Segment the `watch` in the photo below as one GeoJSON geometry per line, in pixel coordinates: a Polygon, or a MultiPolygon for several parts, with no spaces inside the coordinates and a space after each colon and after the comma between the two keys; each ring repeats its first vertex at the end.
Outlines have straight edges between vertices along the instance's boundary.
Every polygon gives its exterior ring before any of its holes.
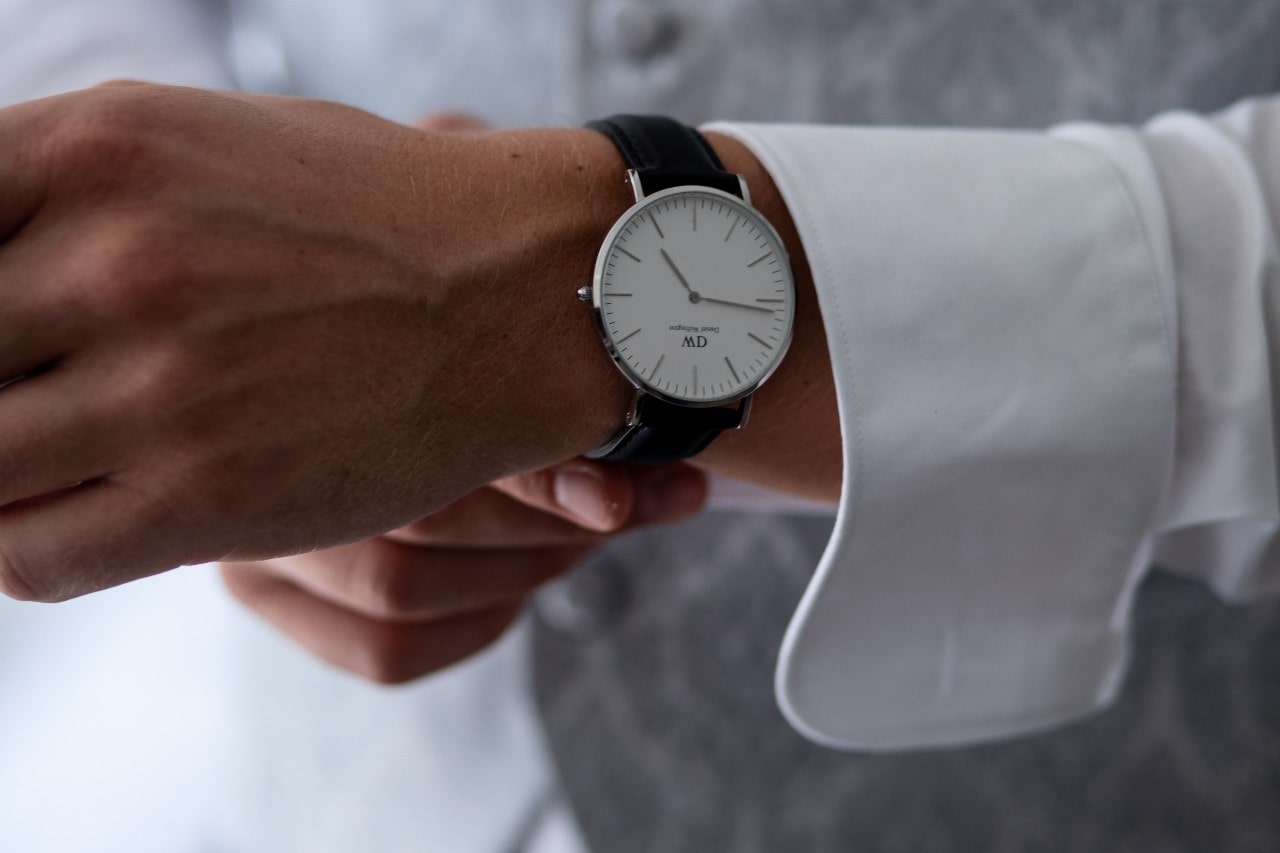
{"type": "Polygon", "coordinates": [[[635,202],[610,229],[599,252],[591,286],[578,289],[578,299],[593,304],[598,331],[613,362],[637,391],[624,424],[606,444],[587,455],[592,458],[643,463],[661,463],[694,456],[724,430],[745,427],[752,394],[778,367],[790,343],[795,313],[795,289],[787,254],[779,235],[751,204],[745,178],[726,170],[704,136],[669,117],[617,115],[586,125],[612,139],[622,155],[635,202]]]}

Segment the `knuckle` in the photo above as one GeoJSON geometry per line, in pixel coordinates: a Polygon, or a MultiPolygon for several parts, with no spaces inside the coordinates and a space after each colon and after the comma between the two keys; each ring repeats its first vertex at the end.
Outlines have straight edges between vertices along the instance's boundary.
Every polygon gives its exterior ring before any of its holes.
{"type": "Polygon", "coordinates": [[[357,563],[348,575],[348,590],[352,598],[359,607],[371,615],[379,618],[392,619],[407,617],[420,610],[418,575],[396,561],[379,560],[357,563]]]}
{"type": "Polygon", "coordinates": [[[555,469],[543,469],[512,475],[502,481],[504,491],[526,504],[548,508],[555,506],[555,469]]]}
{"type": "Polygon", "coordinates": [[[172,295],[177,292],[183,272],[180,260],[181,254],[173,248],[170,231],[154,214],[126,212],[115,217],[84,238],[86,242],[76,259],[78,267],[73,279],[76,297],[84,304],[93,306],[104,319],[133,325],[156,318],[169,308],[172,295]]]}
{"type": "Polygon", "coordinates": [[[117,371],[116,386],[103,395],[104,421],[119,423],[121,419],[114,412],[128,412],[130,421],[137,432],[130,444],[137,445],[144,437],[149,441],[161,441],[182,453],[183,470],[169,472],[175,487],[191,481],[202,482],[208,479],[208,455],[213,448],[192,446],[184,429],[192,418],[186,410],[188,398],[197,380],[197,368],[192,357],[179,345],[171,347],[153,341],[147,351],[133,355],[125,360],[122,369],[117,371]]]}
{"type": "Polygon", "coordinates": [[[436,515],[426,517],[412,522],[393,531],[396,538],[418,545],[428,545],[437,544],[444,540],[448,531],[448,513],[451,508],[447,508],[436,515]]]}
{"type": "Polygon", "coordinates": [[[143,101],[131,95],[126,87],[94,90],[69,103],[58,115],[46,139],[55,173],[95,184],[111,181],[145,159],[150,149],[147,118],[143,101]]]}

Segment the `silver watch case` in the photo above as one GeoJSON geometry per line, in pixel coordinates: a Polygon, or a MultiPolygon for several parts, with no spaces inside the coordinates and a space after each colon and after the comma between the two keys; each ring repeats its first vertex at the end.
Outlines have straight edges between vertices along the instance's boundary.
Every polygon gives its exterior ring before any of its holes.
{"type": "MultiPolygon", "coordinates": [[[[638,392],[674,405],[692,408],[715,408],[741,401],[738,428],[745,426],[750,410],[751,394],[770,378],[785,358],[793,336],[794,322],[788,328],[786,338],[781,342],[779,354],[770,367],[755,380],[732,395],[721,399],[701,401],[692,401],[672,396],[650,385],[626,363],[607,334],[602,303],[602,280],[606,267],[607,251],[625,225],[639,208],[669,196],[693,191],[722,197],[733,204],[746,206],[751,209],[776,240],[790,272],[790,261],[784,243],[771,224],[752,207],[748,188],[743,175],[737,175],[742,193],[741,197],[704,185],[676,186],[646,196],[637,170],[629,169],[625,180],[635,195],[635,203],[618,218],[602,242],[595,265],[592,282],[589,288],[580,288],[577,292],[578,300],[585,302],[589,298],[592,303],[597,331],[606,350],[616,366],[638,392]]],[[[635,407],[634,402],[627,418],[627,425],[634,425],[635,407]]],[[[794,279],[792,275],[793,299],[794,295],[794,279]]]]}

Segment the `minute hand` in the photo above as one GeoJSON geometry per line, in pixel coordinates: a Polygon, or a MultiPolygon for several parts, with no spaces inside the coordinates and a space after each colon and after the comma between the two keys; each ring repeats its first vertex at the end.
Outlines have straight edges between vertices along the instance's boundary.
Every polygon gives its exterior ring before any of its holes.
{"type": "Polygon", "coordinates": [[[701,296],[700,301],[742,308],[767,313],[772,313],[775,309],[743,303],[730,301],[706,296],[701,296]]]}

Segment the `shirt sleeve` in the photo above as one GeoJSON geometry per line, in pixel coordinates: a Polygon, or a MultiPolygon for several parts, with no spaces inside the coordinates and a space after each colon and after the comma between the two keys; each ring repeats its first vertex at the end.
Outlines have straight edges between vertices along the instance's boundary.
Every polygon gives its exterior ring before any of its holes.
{"type": "Polygon", "coordinates": [[[882,750],[970,743],[1044,729],[1102,708],[1115,696],[1126,667],[1131,598],[1154,556],[1197,573],[1226,596],[1260,595],[1280,588],[1267,557],[1278,523],[1270,366],[1275,357],[1276,217],[1280,209],[1280,99],[1248,101],[1219,116],[1165,115],[1140,128],[1077,124],[1040,132],[717,124],[751,148],[774,177],[795,220],[811,267],[829,340],[843,433],[845,484],[831,541],[785,637],[776,682],[779,704],[796,729],[820,743],[843,748],[882,750]]]}
{"type": "Polygon", "coordinates": [[[230,89],[233,79],[227,63],[227,8],[220,0],[0,0],[0,106],[91,86],[106,80],[128,78],[165,83],[230,89]]]}

